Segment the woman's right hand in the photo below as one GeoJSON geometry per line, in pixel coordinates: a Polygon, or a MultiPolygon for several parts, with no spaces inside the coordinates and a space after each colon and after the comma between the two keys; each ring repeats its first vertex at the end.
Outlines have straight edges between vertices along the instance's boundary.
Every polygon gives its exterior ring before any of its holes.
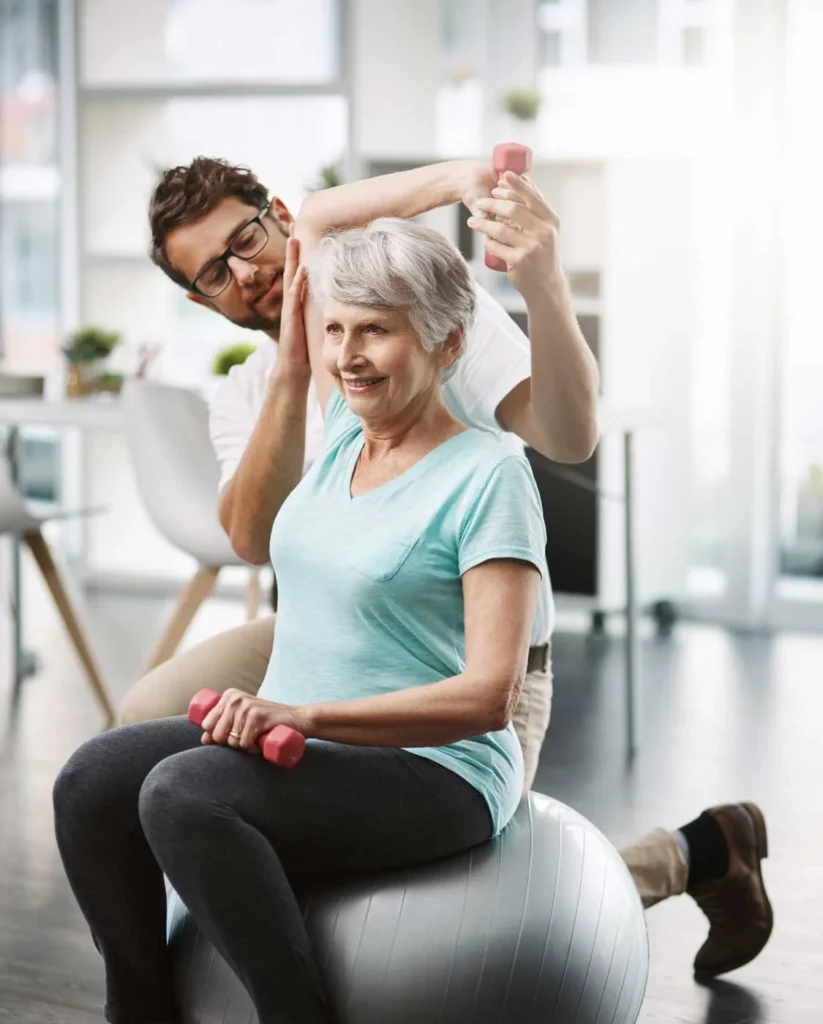
{"type": "Polygon", "coordinates": [[[304,320],[304,306],[308,284],[306,268],[299,262],[300,244],[294,233],[294,224],[292,223],[287,243],[283,283],[283,302],[276,369],[279,374],[286,374],[302,382],[307,382],[312,378],[304,320]]]}

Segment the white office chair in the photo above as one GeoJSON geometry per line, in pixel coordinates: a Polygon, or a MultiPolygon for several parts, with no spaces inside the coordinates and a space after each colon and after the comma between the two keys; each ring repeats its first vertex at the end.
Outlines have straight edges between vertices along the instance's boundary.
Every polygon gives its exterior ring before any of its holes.
{"type": "MultiPolygon", "coordinates": [[[[113,724],[115,717],[115,707],[97,664],[93,656],[66,588],[41,529],[42,525],[52,516],[39,516],[26,504],[13,482],[8,461],[0,457],[0,536],[7,535],[18,537],[29,548],[54,600],[76,652],[82,664],[95,695],[106,715],[108,724],[113,724]]],[[[21,609],[17,607],[13,610],[16,616],[21,615],[21,609]]]]}
{"type": "MultiPolygon", "coordinates": [[[[248,565],[235,554],[219,521],[218,506],[219,466],[209,437],[207,404],[199,395],[187,389],[132,378],[123,389],[123,403],[127,436],[141,496],[153,524],[169,542],[195,559],[199,568],[181,596],[176,609],[151,658],[147,670],[154,668],[173,655],[200,606],[212,591],[222,567],[248,565]]],[[[251,576],[247,593],[247,618],[256,618],[260,596],[259,570],[250,567],[251,576]]]]}

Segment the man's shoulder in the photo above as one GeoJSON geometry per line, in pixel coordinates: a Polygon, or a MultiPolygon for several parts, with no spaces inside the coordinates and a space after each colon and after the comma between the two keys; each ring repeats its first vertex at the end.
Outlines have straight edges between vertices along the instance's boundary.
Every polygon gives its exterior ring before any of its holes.
{"type": "Polygon", "coordinates": [[[502,341],[510,341],[519,348],[528,350],[528,338],[512,318],[498,299],[476,281],[475,286],[477,300],[475,320],[469,332],[469,336],[494,334],[499,335],[502,341]]]}
{"type": "Polygon", "coordinates": [[[265,390],[268,376],[276,360],[277,352],[276,344],[270,338],[265,338],[243,363],[232,367],[226,379],[214,394],[210,403],[212,411],[234,406],[239,402],[254,406],[258,405],[265,390]]]}
{"type": "Polygon", "coordinates": [[[502,429],[496,418],[496,411],[502,400],[522,381],[529,378],[531,371],[531,351],[528,339],[497,300],[477,284],[477,310],[474,323],[467,333],[463,352],[457,362],[454,374],[445,384],[445,391],[459,417],[472,426],[498,434],[502,429]]]}

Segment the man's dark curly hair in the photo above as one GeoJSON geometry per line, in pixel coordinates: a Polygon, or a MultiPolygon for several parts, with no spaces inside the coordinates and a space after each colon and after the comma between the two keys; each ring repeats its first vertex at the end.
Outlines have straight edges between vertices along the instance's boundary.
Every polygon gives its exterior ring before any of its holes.
{"type": "Polygon", "coordinates": [[[165,246],[169,233],[174,229],[203,217],[226,198],[235,197],[259,211],[269,201],[268,191],[249,168],[231,165],[225,160],[199,156],[188,165],[177,166],[163,172],[150,200],[149,215],[151,234],[150,257],[171,279],[187,290],[192,285],[169,260],[165,246]]]}

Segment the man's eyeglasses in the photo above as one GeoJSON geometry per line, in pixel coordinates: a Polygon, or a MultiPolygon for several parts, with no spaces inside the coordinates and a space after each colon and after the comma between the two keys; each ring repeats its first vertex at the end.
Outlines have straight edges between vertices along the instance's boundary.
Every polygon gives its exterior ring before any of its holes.
{"type": "Polygon", "coordinates": [[[223,254],[210,262],[201,270],[191,285],[192,290],[207,298],[217,298],[231,283],[233,275],[228,262],[230,255],[246,260],[250,260],[259,254],[269,241],[269,235],[263,219],[269,208],[268,204],[256,217],[240,228],[223,254]]]}

